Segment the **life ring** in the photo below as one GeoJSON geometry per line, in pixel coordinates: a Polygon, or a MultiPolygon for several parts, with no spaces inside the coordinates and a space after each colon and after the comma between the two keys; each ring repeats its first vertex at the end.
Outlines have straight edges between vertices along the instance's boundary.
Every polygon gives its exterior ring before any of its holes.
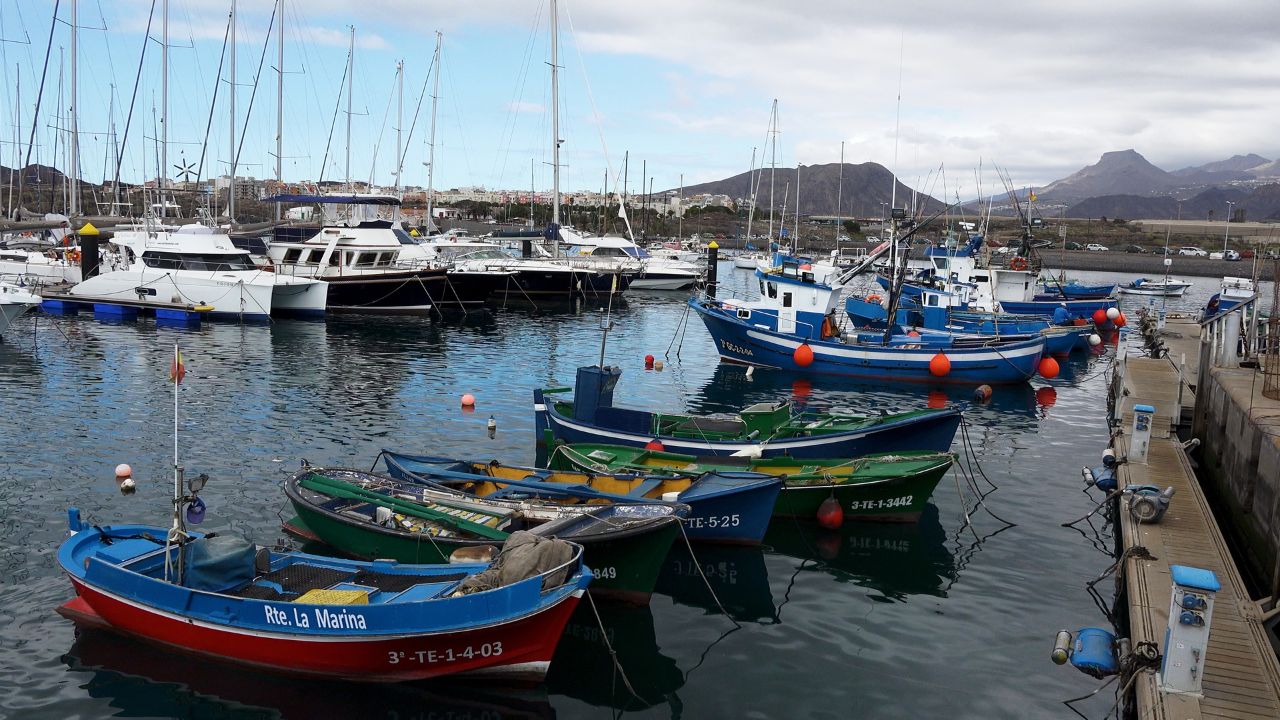
{"type": "Polygon", "coordinates": [[[870,303],[879,303],[882,299],[880,295],[876,294],[871,294],[866,297],[866,301],[870,303]]]}
{"type": "Polygon", "coordinates": [[[1025,271],[1028,267],[1025,259],[1019,256],[1012,259],[1009,265],[1010,269],[1016,271],[1025,271]]]}
{"type": "Polygon", "coordinates": [[[81,257],[81,253],[77,250],[71,250],[66,253],[67,260],[74,263],[79,263],[81,257]]]}

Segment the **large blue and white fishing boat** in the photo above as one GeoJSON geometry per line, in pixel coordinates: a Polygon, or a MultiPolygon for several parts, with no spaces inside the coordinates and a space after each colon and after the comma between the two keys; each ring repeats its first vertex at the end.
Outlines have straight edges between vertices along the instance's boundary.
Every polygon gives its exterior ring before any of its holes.
{"type": "Polygon", "coordinates": [[[756,271],[761,291],[759,300],[718,299],[714,297],[695,297],[688,302],[703,320],[713,338],[722,359],[750,365],[821,374],[833,374],[866,379],[920,382],[990,384],[1018,383],[1033,377],[1046,346],[1043,336],[1012,342],[998,338],[922,337],[885,333],[875,338],[862,334],[842,332],[836,314],[839,296],[844,287],[839,269],[832,265],[800,263],[786,256],[776,256],[773,269],[756,271]]]}

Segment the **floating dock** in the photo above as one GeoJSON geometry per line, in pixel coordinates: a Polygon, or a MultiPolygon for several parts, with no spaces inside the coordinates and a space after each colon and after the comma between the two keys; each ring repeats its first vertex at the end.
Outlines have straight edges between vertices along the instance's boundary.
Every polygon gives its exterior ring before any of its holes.
{"type": "Polygon", "coordinates": [[[1155,559],[1128,558],[1123,569],[1132,646],[1147,641],[1164,650],[1172,586],[1170,565],[1182,565],[1211,570],[1223,586],[1217,595],[1203,667],[1202,697],[1161,692],[1159,672],[1141,672],[1133,681],[1137,718],[1192,720],[1199,718],[1232,718],[1242,720],[1274,720],[1280,717],[1280,664],[1263,623],[1263,610],[1251,597],[1175,429],[1194,405],[1194,388],[1200,355],[1200,325],[1192,318],[1169,317],[1160,331],[1150,330],[1168,351],[1163,358],[1123,358],[1118,363],[1114,413],[1120,422],[1115,440],[1116,456],[1126,456],[1131,450],[1134,404],[1155,407],[1147,463],[1121,463],[1116,473],[1120,489],[1134,484],[1174,488],[1175,494],[1164,518],[1156,524],[1139,524],[1120,501],[1119,524],[1123,551],[1142,547],[1155,559]]]}

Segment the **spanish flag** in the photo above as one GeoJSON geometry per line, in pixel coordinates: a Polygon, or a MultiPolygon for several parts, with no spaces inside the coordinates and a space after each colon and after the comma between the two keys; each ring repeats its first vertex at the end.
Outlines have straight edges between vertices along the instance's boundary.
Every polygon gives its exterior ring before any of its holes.
{"type": "Polygon", "coordinates": [[[170,369],[169,378],[175,385],[180,384],[185,376],[186,371],[181,351],[175,343],[174,356],[170,369]]]}

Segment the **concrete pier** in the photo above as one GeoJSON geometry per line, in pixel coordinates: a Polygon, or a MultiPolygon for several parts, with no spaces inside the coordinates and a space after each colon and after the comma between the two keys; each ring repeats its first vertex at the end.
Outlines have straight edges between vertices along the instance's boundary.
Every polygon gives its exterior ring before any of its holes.
{"type": "MultiPolygon", "coordinates": [[[[1117,456],[1127,456],[1131,450],[1134,405],[1152,405],[1156,409],[1146,461],[1121,463],[1116,474],[1121,488],[1146,484],[1175,490],[1168,512],[1159,523],[1141,524],[1129,512],[1124,498],[1119,503],[1119,525],[1123,550],[1142,548],[1154,559],[1142,559],[1141,555],[1128,559],[1123,567],[1130,636],[1134,647],[1151,642],[1163,652],[1172,588],[1170,565],[1183,565],[1212,570],[1220,581],[1203,668],[1201,696],[1161,692],[1159,672],[1140,671],[1133,681],[1137,717],[1188,720],[1199,718],[1234,718],[1256,720],[1280,718],[1280,664],[1264,624],[1265,606],[1252,598],[1176,430],[1187,410],[1195,408],[1197,422],[1213,397],[1223,397],[1226,391],[1213,389],[1228,381],[1202,380],[1215,377],[1214,368],[1200,368],[1202,327],[1192,318],[1170,317],[1160,329],[1152,321],[1142,325],[1149,346],[1155,346],[1162,357],[1121,359],[1118,363],[1114,413],[1119,422],[1115,444],[1117,456]]],[[[1203,436],[1202,447],[1218,443],[1215,453],[1237,444],[1223,439],[1232,432],[1223,429],[1224,436],[1203,436]]],[[[1217,412],[1207,412],[1211,422],[1216,422],[1217,412]]],[[[1243,420],[1236,420],[1236,435],[1243,420]]]]}

